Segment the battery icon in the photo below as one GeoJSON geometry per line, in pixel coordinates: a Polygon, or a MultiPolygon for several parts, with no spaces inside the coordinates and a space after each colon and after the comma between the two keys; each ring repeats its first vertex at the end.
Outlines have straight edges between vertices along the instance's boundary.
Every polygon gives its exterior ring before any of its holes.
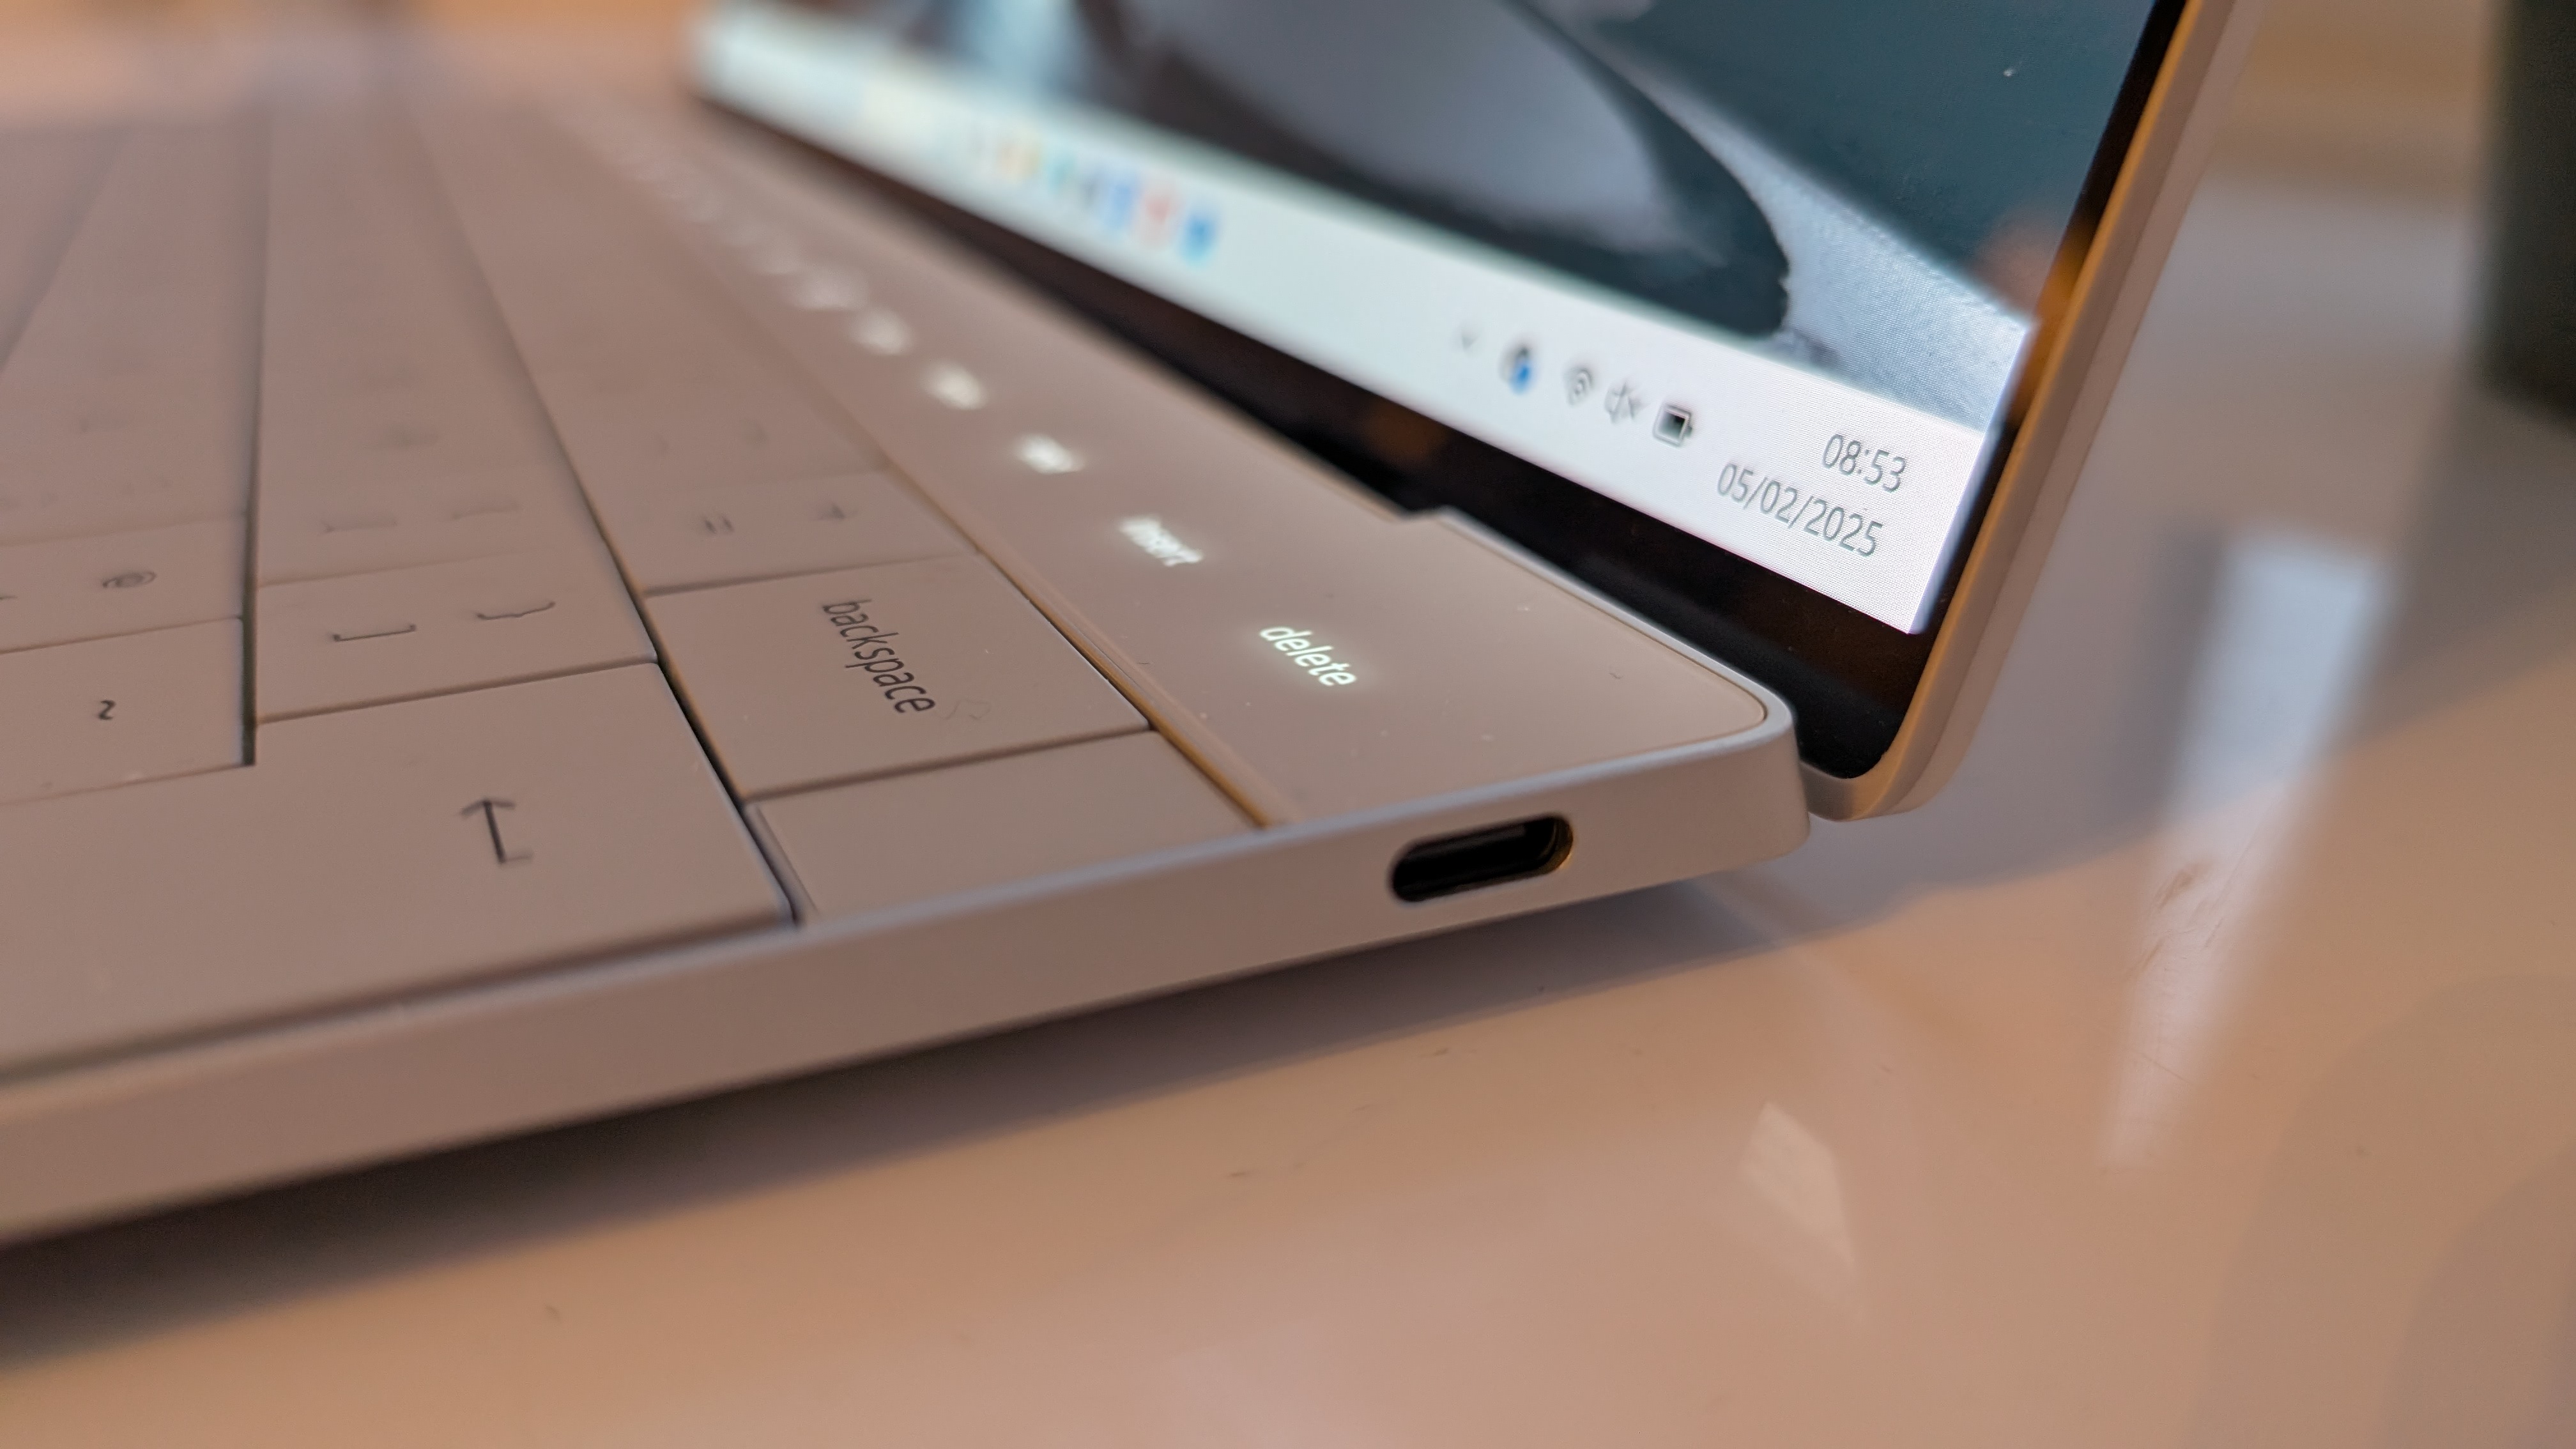
{"type": "Polygon", "coordinates": [[[1658,440],[1672,446],[1680,447],[1689,440],[1696,428],[1693,413],[1687,408],[1668,403],[1663,407],[1654,424],[1653,433],[1658,440]]]}

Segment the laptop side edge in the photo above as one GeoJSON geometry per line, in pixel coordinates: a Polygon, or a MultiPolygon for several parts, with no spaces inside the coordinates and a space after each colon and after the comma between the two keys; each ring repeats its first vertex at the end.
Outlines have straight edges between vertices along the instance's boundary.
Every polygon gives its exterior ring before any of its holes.
{"type": "Polygon", "coordinates": [[[1898,736],[1877,765],[1858,777],[1845,778],[1805,765],[1809,806],[1820,817],[1847,820],[1908,811],[1927,802],[1946,784],[1964,756],[2036,586],[2054,535],[2118,383],[2126,357],[2211,152],[2261,11],[2263,0],[2192,0],[2183,13],[2095,237],[2070,288],[2069,315],[2049,355],[2034,359],[2018,395],[2027,401],[2017,438],[1970,549],[1951,607],[1898,736]]]}

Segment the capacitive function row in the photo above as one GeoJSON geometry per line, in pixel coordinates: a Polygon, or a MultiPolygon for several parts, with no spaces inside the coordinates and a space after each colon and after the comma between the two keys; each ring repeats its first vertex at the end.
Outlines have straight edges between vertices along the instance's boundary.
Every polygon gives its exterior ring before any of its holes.
{"type": "Polygon", "coordinates": [[[570,127],[632,183],[628,204],[688,250],[921,487],[1170,736],[1264,820],[1293,821],[1389,805],[1722,738],[1760,723],[1764,707],[1752,693],[1437,518],[1393,518],[1282,445],[960,254],[852,201],[850,180],[677,116],[593,105],[570,114],[570,127]]]}

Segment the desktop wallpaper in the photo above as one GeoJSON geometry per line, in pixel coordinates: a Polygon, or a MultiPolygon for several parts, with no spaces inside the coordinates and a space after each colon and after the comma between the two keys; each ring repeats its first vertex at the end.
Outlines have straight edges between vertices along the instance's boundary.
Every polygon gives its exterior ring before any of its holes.
{"type": "Polygon", "coordinates": [[[1919,408],[1983,427],[2008,387],[2038,294],[2150,16],[2148,0],[1082,0],[839,0],[830,6],[905,45],[1016,89],[1123,114],[1604,287],[1919,408]]]}

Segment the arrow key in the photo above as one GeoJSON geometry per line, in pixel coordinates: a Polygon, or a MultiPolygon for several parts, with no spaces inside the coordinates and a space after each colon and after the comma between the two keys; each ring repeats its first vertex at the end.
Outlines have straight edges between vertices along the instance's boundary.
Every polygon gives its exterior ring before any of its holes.
{"type": "Polygon", "coordinates": [[[45,970],[0,972],[0,1074],[60,1056],[449,986],[479,977],[780,923],[784,902],[656,669],[629,667],[287,721],[261,729],[255,765],[0,809],[0,958],[44,964],[45,970]]]}

